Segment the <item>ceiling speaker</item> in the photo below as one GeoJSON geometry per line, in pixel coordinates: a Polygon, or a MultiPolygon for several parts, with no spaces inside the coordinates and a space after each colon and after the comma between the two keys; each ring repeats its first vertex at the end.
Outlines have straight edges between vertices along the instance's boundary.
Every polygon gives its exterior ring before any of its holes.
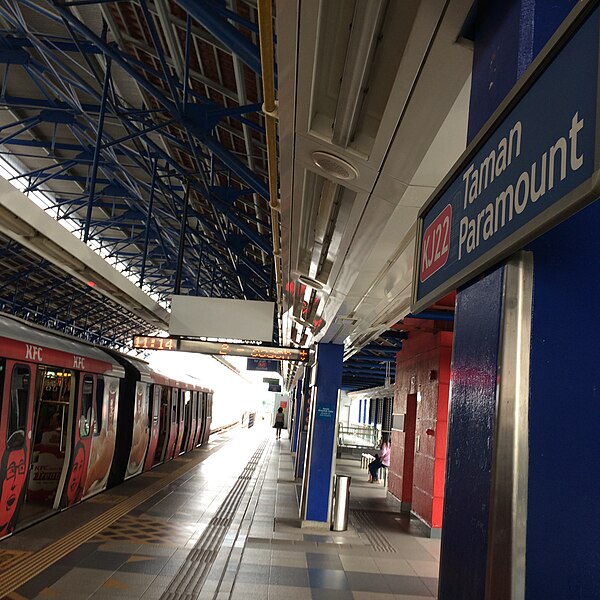
{"type": "Polygon", "coordinates": [[[316,151],[311,154],[314,163],[326,173],[338,179],[345,180],[350,180],[355,179],[358,175],[358,171],[347,161],[339,157],[329,153],[321,151],[316,151]]]}

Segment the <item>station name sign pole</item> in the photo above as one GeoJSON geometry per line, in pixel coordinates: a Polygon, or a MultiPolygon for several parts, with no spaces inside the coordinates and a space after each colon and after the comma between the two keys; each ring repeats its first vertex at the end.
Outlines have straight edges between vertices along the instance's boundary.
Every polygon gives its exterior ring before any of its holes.
{"type": "Polygon", "coordinates": [[[600,11],[597,0],[579,3],[462,156],[419,213],[417,223],[412,313],[423,310],[448,293],[507,256],[600,196],[598,71],[600,46],[600,11]]]}
{"type": "Polygon", "coordinates": [[[237,356],[278,361],[285,361],[308,362],[310,357],[309,348],[291,348],[275,346],[231,343],[163,337],[147,336],[135,336],[133,342],[133,349],[172,351],[179,351],[226,356],[237,356]]]}

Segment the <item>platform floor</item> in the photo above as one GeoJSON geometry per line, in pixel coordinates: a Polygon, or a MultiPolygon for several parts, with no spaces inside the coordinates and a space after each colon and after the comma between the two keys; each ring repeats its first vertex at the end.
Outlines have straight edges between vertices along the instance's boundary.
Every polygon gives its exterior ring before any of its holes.
{"type": "Polygon", "coordinates": [[[381,486],[366,483],[366,472],[356,460],[338,460],[337,472],[352,476],[349,530],[342,532],[303,528],[298,519],[299,483],[292,481],[292,458],[287,437],[276,442],[273,431],[259,425],[249,430],[235,429],[211,440],[210,444],[25,530],[0,543],[0,599],[66,599],[221,600],[374,599],[419,600],[436,597],[440,540],[429,539],[421,522],[401,514],[381,486]]]}

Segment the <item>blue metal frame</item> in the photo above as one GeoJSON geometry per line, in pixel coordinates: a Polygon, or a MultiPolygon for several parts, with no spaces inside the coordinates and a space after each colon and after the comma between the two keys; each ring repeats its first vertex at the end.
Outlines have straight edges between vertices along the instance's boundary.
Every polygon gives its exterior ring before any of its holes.
{"type": "MultiPolygon", "coordinates": [[[[259,49],[225,19],[221,18],[219,13],[223,14],[225,9],[220,8],[216,10],[208,2],[199,2],[195,0],[176,0],[177,4],[200,23],[236,55],[256,73],[262,75],[259,49]]],[[[251,30],[256,31],[254,24],[250,24],[246,21],[241,21],[238,16],[235,20],[247,26],[251,30]]],[[[231,18],[233,13],[226,11],[227,19],[231,18]]]]}
{"type": "Polygon", "coordinates": [[[257,26],[213,3],[190,3],[185,26],[185,59],[183,81],[179,81],[170,68],[153,17],[146,2],[120,2],[136,6],[145,20],[160,70],[132,55],[128,48],[106,43],[106,24],[101,35],[96,35],[69,10],[71,6],[109,3],[104,0],[83,0],[45,5],[29,0],[17,0],[0,6],[0,14],[10,28],[0,32],[0,69],[4,65],[0,105],[24,112],[26,117],[0,128],[0,155],[11,154],[23,160],[49,161],[46,167],[26,169],[16,177],[31,191],[44,192],[61,218],[82,220],[82,239],[98,242],[139,275],[139,282],[166,299],[178,281],[192,293],[268,299],[275,295],[271,264],[264,259],[272,254],[268,205],[266,201],[256,214],[242,197],[257,193],[268,202],[269,192],[263,175],[254,173],[214,135],[224,121],[250,127],[254,132],[265,134],[259,120],[246,119],[247,113],[260,113],[260,101],[246,106],[220,106],[190,86],[191,35],[192,23],[211,24],[208,30],[260,74],[259,50],[228,20],[254,33],[257,26]],[[110,63],[127,72],[152,101],[150,105],[128,106],[117,96],[110,63]],[[21,5],[53,23],[53,34],[29,30],[20,10],[21,5]],[[12,82],[25,75],[38,91],[29,98],[12,82]],[[183,211],[199,225],[179,236],[183,211]],[[123,135],[109,136],[104,123],[107,119],[124,130],[123,135]],[[182,182],[189,180],[193,199],[188,207],[184,202],[182,182]],[[107,68],[99,72],[95,57],[102,56],[107,68]],[[168,147],[157,144],[152,134],[162,136],[168,147]],[[40,136],[38,130],[50,127],[53,133],[40,136]],[[35,148],[48,150],[46,157],[35,154],[35,148]],[[64,26],[65,35],[56,34],[56,25],[64,26]],[[83,93],[85,102],[75,97],[83,93]],[[79,68],[72,66],[83,58],[79,68]]]}

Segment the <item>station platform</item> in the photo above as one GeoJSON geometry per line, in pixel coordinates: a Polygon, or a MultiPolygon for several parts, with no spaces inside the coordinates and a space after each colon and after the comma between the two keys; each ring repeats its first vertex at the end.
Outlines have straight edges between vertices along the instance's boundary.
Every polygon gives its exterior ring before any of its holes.
{"type": "Polygon", "coordinates": [[[0,598],[13,600],[62,598],[70,600],[139,599],[148,600],[299,599],[380,599],[413,600],[436,597],[440,540],[429,539],[423,523],[398,512],[398,506],[388,499],[384,487],[367,483],[367,473],[356,460],[338,460],[337,473],[352,476],[349,530],[341,532],[301,527],[298,511],[301,484],[293,480],[292,457],[285,430],[281,440],[276,441],[274,431],[259,424],[251,429],[234,429],[212,438],[208,445],[146,473],[0,542],[0,598]]]}

